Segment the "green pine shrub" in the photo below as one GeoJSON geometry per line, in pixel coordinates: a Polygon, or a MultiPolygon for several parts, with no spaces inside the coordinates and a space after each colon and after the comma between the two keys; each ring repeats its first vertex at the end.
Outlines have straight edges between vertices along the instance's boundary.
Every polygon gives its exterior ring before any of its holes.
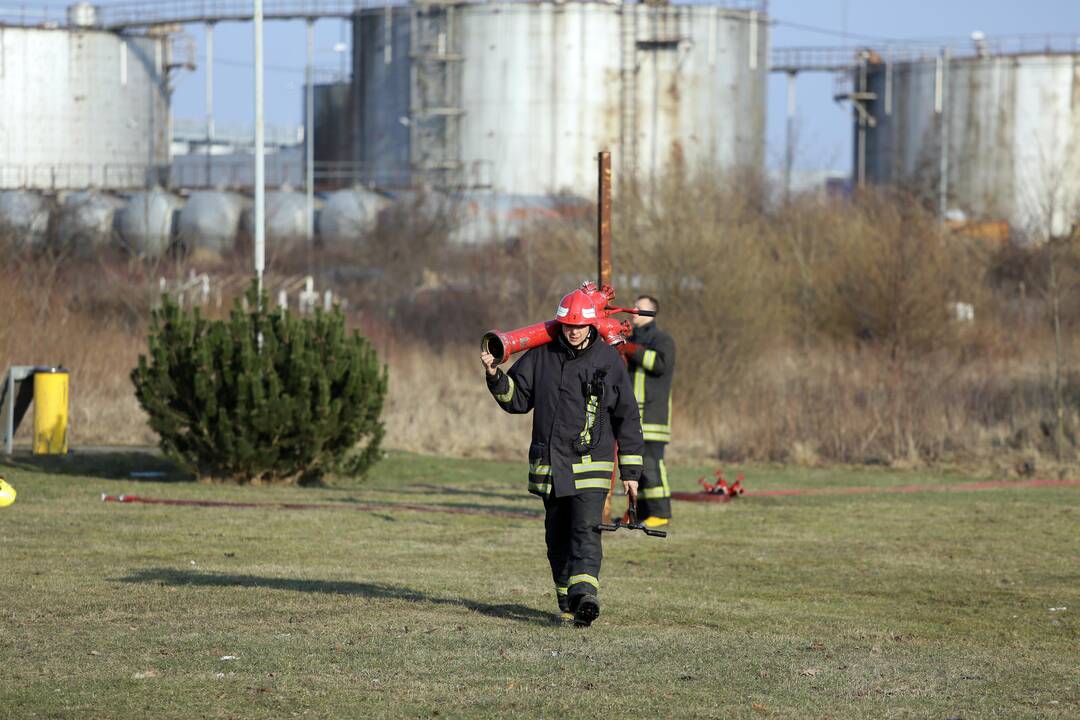
{"type": "Polygon", "coordinates": [[[255,483],[315,483],[328,474],[362,476],[378,460],[384,428],[380,418],[387,389],[387,373],[370,343],[356,332],[348,332],[341,309],[304,316],[271,307],[265,294],[259,304],[253,287],[247,294],[247,309],[238,301],[226,321],[207,319],[196,309],[184,309],[168,297],[151,315],[148,353],[141,356],[131,375],[139,402],[149,416],[164,453],[203,479],[255,483]]]}

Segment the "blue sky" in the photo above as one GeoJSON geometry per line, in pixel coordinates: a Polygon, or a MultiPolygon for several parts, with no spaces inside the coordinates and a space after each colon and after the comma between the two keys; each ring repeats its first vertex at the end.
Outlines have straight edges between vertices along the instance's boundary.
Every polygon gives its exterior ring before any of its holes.
{"type": "MultiPolygon", "coordinates": [[[[920,40],[931,38],[966,38],[977,29],[989,36],[1024,34],[1080,34],[1080,0],[805,0],[770,0],[770,14],[778,23],[772,28],[772,46],[839,46],[873,44],[878,37],[920,40]]],[[[798,169],[848,171],[851,163],[850,110],[833,102],[833,79],[830,75],[802,74],[797,83],[799,140],[796,162],[798,169]]],[[[267,61],[267,122],[295,124],[301,122],[303,75],[306,41],[304,22],[267,22],[265,33],[267,61]]],[[[215,28],[215,106],[217,123],[251,124],[253,116],[251,52],[252,24],[222,23],[215,28]]],[[[201,26],[186,26],[185,31],[193,41],[198,69],[180,75],[174,94],[174,116],[186,118],[204,118],[204,32],[201,26]]],[[[783,158],[786,100],[786,77],[770,76],[767,163],[769,167],[780,167],[783,158]]],[[[327,20],[316,23],[316,66],[331,72],[347,66],[348,53],[334,50],[351,41],[343,22],[327,20]]],[[[25,5],[46,5],[28,0],[25,5]]]]}

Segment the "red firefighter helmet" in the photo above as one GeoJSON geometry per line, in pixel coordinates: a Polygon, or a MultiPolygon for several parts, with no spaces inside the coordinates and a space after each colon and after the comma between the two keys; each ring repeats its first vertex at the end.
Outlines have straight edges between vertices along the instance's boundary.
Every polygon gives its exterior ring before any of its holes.
{"type": "Polygon", "coordinates": [[[562,324],[571,325],[586,325],[596,327],[598,319],[598,312],[593,299],[585,290],[578,289],[563,297],[557,309],[555,321],[562,324]]]}

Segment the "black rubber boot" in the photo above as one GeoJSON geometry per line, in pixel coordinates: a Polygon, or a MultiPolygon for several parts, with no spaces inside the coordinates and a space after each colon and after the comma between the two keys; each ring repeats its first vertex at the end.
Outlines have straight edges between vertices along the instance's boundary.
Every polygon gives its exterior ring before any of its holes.
{"type": "Polygon", "coordinates": [[[597,598],[591,595],[582,595],[578,601],[574,613],[574,625],[580,627],[588,627],[600,616],[600,606],[597,598]]]}

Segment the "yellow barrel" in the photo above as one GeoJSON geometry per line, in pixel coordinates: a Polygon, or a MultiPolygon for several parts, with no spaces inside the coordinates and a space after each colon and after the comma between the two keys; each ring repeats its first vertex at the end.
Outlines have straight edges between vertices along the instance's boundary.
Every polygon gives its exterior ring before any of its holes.
{"type": "Polygon", "coordinates": [[[34,454],[66,454],[68,449],[69,375],[67,370],[60,368],[38,368],[34,374],[34,431],[33,450],[34,454]]]}

